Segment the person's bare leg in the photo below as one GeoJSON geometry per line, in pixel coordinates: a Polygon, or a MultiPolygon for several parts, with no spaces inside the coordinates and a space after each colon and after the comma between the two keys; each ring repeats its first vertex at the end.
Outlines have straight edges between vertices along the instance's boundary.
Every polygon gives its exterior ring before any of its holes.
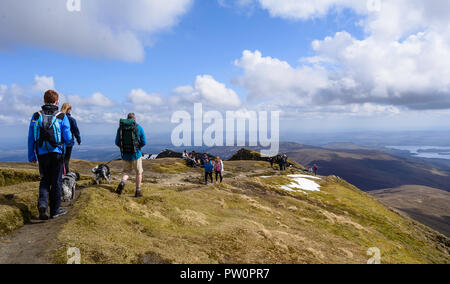
{"type": "Polygon", "coordinates": [[[137,174],[136,177],[136,190],[135,197],[138,198],[142,197],[141,188],[142,182],[142,178],[143,178],[142,174],[137,174]]]}
{"type": "Polygon", "coordinates": [[[142,174],[138,174],[136,177],[136,188],[139,189],[141,188],[142,182],[142,178],[143,178],[142,174]]]}
{"type": "Polygon", "coordinates": [[[120,195],[122,194],[125,187],[125,184],[128,179],[129,179],[129,175],[125,174],[122,178],[122,180],[119,185],[115,192],[120,195]]]}

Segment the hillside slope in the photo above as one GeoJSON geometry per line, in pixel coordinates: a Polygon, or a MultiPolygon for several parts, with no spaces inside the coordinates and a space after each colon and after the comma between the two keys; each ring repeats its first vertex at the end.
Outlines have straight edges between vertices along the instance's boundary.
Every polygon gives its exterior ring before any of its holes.
{"type": "Polygon", "coordinates": [[[370,192],[370,194],[385,204],[406,214],[410,217],[450,237],[450,193],[445,191],[424,186],[410,185],[409,185],[396,188],[380,190],[370,192]]]}
{"type": "MultiPolygon", "coordinates": [[[[247,161],[225,162],[225,180],[222,185],[202,186],[202,170],[187,168],[179,159],[162,159],[144,162],[145,174],[144,199],[132,198],[134,187],[129,184],[123,197],[118,197],[110,192],[118,184],[94,186],[86,185],[73,209],[77,214],[63,225],[58,234],[59,249],[51,252],[54,263],[66,263],[66,248],[75,246],[81,250],[83,263],[366,263],[369,258],[366,253],[369,248],[377,247],[381,250],[383,263],[450,263],[450,242],[448,238],[384,206],[375,199],[342,180],[335,177],[327,177],[320,180],[309,177],[305,179],[319,183],[321,191],[287,191],[280,188],[294,182],[287,174],[296,174],[295,170],[281,175],[265,162],[247,161]]],[[[20,202],[34,215],[35,201],[31,195],[35,183],[0,189],[0,208],[10,208],[14,206],[6,201],[6,194],[16,194],[20,202]],[[29,196],[19,196],[25,186],[29,189],[29,196]]],[[[87,176],[94,163],[75,161],[72,167],[87,176]]],[[[121,162],[113,162],[111,166],[116,178],[121,168],[121,162]]],[[[9,244],[0,243],[0,251],[9,244]]],[[[37,228],[42,225],[32,225],[37,228]]]]}
{"type": "Polygon", "coordinates": [[[319,172],[324,175],[336,175],[350,182],[359,188],[366,191],[397,187],[410,184],[423,185],[450,191],[450,173],[436,168],[417,159],[400,158],[383,152],[371,150],[333,150],[317,148],[302,148],[287,153],[290,158],[308,167],[314,164],[319,165],[319,172]]]}

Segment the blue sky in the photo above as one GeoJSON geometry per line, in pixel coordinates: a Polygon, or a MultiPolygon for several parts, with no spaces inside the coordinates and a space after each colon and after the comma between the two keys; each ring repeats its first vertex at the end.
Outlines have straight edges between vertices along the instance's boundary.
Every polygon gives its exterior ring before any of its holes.
{"type": "MultiPolygon", "coordinates": [[[[312,40],[334,34],[342,30],[351,30],[353,35],[361,33],[361,28],[355,25],[357,16],[348,11],[312,21],[298,22],[269,17],[267,11],[259,10],[247,13],[235,7],[225,8],[215,1],[196,1],[190,11],[182,17],[180,24],[153,36],[154,45],[146,48],[146,57],[144,62],[132,63],[115,60],[90,58],[22,45],[8,51],[0,53],[0,59],[3,65],[8,67],[0,70],[2,84],[10,85],[14,83],[22,85],[30,84],[30,79],[37,74],[53,76],[56,82],[56,86],[61,92],[78,94],[87,96],[98,91],[120,101],[130,89],[138,87],[152,92],[169,93],[174,87],[191,84],[197,74],[211,74],[219,81],[229,83],[230,79],[239,75],[241,71],[233,65],[233,61],[241,56],[242,50],[259,50],[264,53],[287,61],[294,66],[301,57],[308,57],[312,55],[311,44],[312,40]]],[[[245,89],[239,93],[245,97],[245,89]]]]}
{"type": "Polygon", "coordinates": [[[176,110],[192,108],[193,103],[201,100],[209,109],[226,110],[282,110],[283,130],[296,132],[318,130],[318,123],[322,131],[399,130],[449,130],[445,122],[450,116],[450,92],[449,31],[446,11],[450,8],[444,0],[438,9],[421,1],[367,1],[378,3],[375,9],[369,8],[364,1],[338,0],[320,2],[287,0],[242,0],[238,1],[174,0],[168,2],[145,0],[130,2],[129,7],[113,6],[120,1],[97,0],[88,2],[82,0],[81,12],[67,12],[64,1],[46,0],[31,4],[23,0],[4,0],[0,5],[0,101],[0,129],[13,129],[18,120],[25,128],[34,108],[38,109],[42,93],[46,87],[55,87],[74,107],[74,112],[87,132],[98,132],[92,125],[104,124],[104,129],[114,129],[117,118],[129,111],[136,111],[145,124],[162,131],[168,128],[171,113],[176,110]]]}

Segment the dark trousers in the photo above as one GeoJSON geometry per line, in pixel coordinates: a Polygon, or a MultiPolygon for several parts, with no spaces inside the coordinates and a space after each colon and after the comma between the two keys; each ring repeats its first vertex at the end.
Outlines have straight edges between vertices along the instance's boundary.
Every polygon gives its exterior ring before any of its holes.
{"type": "Polygon", "coordinates": [[[40,185],[39,190],[39,194],[38,207],[43,207],[47,208],[50,207],[50,215],[54,216],[60,207],[61,203],[62,187],[63,163],[63,158],[62,154],[54,153],[50,153],[38,157],[39,163],[39,169],[41,177],[40,185]]]}
{"type": "Polygon", "coordinates": [[[220,181],[222,184],[223,179],[222,172],[220,172],[216,171],[215,174],[215,179],[217,183],[219,177],[220,177],[220,181]]]}
{"type": "Polygon", "coordinates": [[[66,174],[70,172],[69,167],[69,165],[71,157],[73,147],[66,147],[65,150],[64,162],[65,168],[65,172],[66,174]]]}
{"type": "Polygon", "coordinates": [[[205,176],[205,183],[209,182],[208,181],[208,176],[210,179],[211,183],[213,183],[213,177],[212,172],[208,173],[206,171],[205,176]]]}

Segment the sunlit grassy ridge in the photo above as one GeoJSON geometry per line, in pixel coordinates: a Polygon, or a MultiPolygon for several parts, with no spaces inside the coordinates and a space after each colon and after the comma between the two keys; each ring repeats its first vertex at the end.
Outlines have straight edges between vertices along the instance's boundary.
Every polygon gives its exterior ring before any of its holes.
{"type": "MultiPolygon", "coordinates": [[[[0,236],[8,234],[21,227],[26,223],[29,222],[32,217],[37,215],[37,204],[40,175],[36,165],[20,163],[1,163],[0,172],[0,236]]],[[[89,184],[91,178],[85,175],[79,183],[80,187],[89,184]]]]}
{"type": "MultiPolygon", "coordinates": [[[[280,176],[268,167],[263,168],[252,162],[228,162],[224,164],[232,175],[224,184],[206,187],[198,184],[199,171],[184,168],[172,174],[172,168],[180,162],[170,159],[156,162],[171,170],[159,177],[166,181],[159,184],[148,184],[143,187],[145,198],[133,199],[134,188],[131,184],[122,198],[109,193],[114,185],[87,188],[76,205],[80,210],[78,216],[67,224],[59,235],[59,241],[66,247],[77,247],[81,250],[84,263],[366,263],[369,257],[365,254],[370,247],[379,247],[382,253],[382,263],[449,263],[449,242],[445,237],[387,208],[371,197],[338,178],[330,177],[321,181],[322,192],[292,193],[281,190],[280,185],[288,184],[291,180],[286,176],[280,176]],[[258,178],[258,173],[276,175],[272,178],[258,178]],[[193,176],[191,183],[179,181],[186,176],[193,176]]],[[[65,262],[65,252],[63,248],[55,257],[55,262],[65,262]]],[[[145,167],[153,167],[149,161],[145,167]]]]}
{"type": "Polygon", "coordinates": [[[6,187],[0,187],[0,236],[10,233],[18,228],[22,227],[25,223],[29,221],[32,216],[37,214],[37,207],[36,209],[38,193],[37,187],[39,183],[35,182],[33,183],[23,183],[19,185],[15,185],[6,187]]]}
{"type": "Polygon", "coordinates": [[[19,184],[26,182],[38,181],[40,180],[40,176],[38,171],[30,169],[20,169],[0,168],[0,187],[19,184]]]}
{"type": "MultiPolygon", "coordinates": [[[[133,199],[134,185],[128,184],[124,195],[119,197],[112,193],[120,179],[122,165],[119,161],[110,164],[115,180],[112,185],[89,186],[91,177],[90,169],[98,163],[74,161],[71,167],[83,175],[82,183],[86,186],[72,211],[79,213],[65,225],[57,237],[60,249],[54,256],[54,262],[63,263],[67,261],[66,248],[78,247],[82,254],[82,263],[366,263],[369,257],[366,253],[370,247],[379,247],[383,263],[450,263],[448,238],[386,207],[373,198],[339,178],[329,177],[320,179],[321,191],[301,193],[284,191],[280,187],[293,181],[287,174],[295,174],[298,170],[293,169],[281,174],[266,162],[256,161],[241,161],[225,162],[225,179],[222,185],[202,186],[203,170],[187,168],[179,159],[164,159],[155,161],[144,161],[144,199],[133,199]]],[[[0,234],[7,234],[20,227],[32,216],[36,216],[37,182],[0,187],[0,234]]],[[[10,164],[11,171],[34,170],[30,165],[10,164]]]]}

